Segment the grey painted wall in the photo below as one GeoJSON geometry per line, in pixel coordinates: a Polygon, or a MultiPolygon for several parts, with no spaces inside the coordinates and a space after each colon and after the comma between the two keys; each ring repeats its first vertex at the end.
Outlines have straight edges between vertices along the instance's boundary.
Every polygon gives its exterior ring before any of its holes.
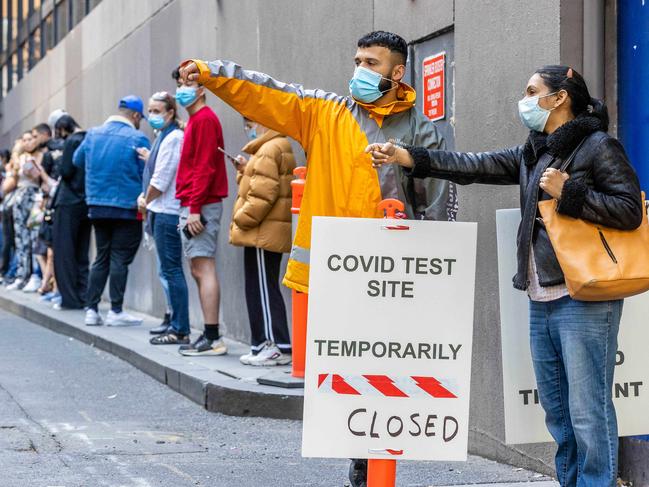
{"type": "MultiPolygon", "coordinates": [[[[519,0],[270,0],[105,0],[43,60],[39,63],[2,102],[0,146],[8,146],[13,137],[45,118],[52,109],[65,106],[85,127],[99,124],[112,113],[119,97],[132,92],[145,98],[154,91],[175,89],[169,73],[179,60],[190,57],[232,59],[249,68],[264,71],[280,79],[344,93],[353,68],[354,44],[360,35],[377,28],[396,31],[412,41],[453,25],[455,30],[455,111],[456,147],[460,150],[485,150],[523,143],[526,134],[516,118],[516,104],[534,67],[560,61],[560,0],[527,1],[523,9],[519,0]]],[[[473,186],[460,188],[461,220],[479,222],[479,239],[471,413],[471,451],[502,460],[550,472],[551,445],[504,446],[504,435],[495,230],[495,209],[517,207],[517,189],[473,186]]],[[[220,238],[218,264],[223,290],[222,318],[230,335],[244,340],[248,337],[242,276],[242,251],[227,245],[227,218],[220,238]]],[[[127,305],[159,316],[163,310],[163,299],[156,279],[153,254],[142,248],[130,272],[127,305]]],[[[223,122],[227,147],[234,152],[244,144],[241,117],[212,96],[209,101],[223,122]]],[[[201,323],[195,290],[192,286],[192,323],[201,323]]],[[[230,214],[233,198],[226,200],[225,216],[230,214]]],[[[230,173],[231,195],[235,190],[234,175],[230,173]]]]}

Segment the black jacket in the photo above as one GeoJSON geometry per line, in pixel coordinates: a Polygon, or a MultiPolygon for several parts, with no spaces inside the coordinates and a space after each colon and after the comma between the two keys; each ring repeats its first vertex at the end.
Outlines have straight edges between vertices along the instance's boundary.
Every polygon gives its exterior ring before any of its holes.
{"type": "Polygon", "coordinates": [[[546,231],[539,217],[538,201],[552,198],[538,187],[541,176],[548,167],[558,168],[583,141],[567,171],[570,175],[563,188],[558,208],[559,213],[618,229],[629,230],[637,228],[642,221],[643,211],[639,182],[622,146],[617,140],[606,133],[600,120],[593,116],[581,116],[563,125],[549,136],[538,132],[531,132],[526,144],[498,151],[477,153],[464,153],[428,150],[415,147],[408,148],[415,162],[411,177],[432,177],[451,180],[459,184],[483,183],[504,185],[519,184],[522,219],[518,232],[517,245],[517,274],[513,277],[514,288],[526,290],[529,284],[528,269],[530,250],[533,246],[540,286],[561,285],[565,280],[546,231]]]}
{"type": "Polygon", "coordinates": [[[61,158],[60,165],[61,180],[57,193],[54,207],[85,204],[85,169],[74,166],[73,161],[73,154],[85,138],[86,131],[79,131],[68,136],[65,142],[61,158]]]}

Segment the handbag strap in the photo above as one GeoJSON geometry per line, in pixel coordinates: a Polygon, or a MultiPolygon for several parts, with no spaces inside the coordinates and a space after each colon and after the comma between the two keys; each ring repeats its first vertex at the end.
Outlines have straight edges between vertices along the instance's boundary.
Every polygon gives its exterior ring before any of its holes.
{"type": "Polygon", "coordinates": [[[565,160],[561,166],[560,171],[561,172],[565,172],[569,165],[571,164],[575,157],[578,151],[584,143],[585,142],[587,137],[584,137],[581,141],[573,151],[566,161],[565,160]]]}

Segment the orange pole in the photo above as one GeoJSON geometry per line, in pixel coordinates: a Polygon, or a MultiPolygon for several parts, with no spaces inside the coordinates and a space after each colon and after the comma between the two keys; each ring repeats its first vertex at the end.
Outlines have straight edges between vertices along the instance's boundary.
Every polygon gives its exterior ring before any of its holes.
{"type": "MultiPolygon", "coordinates": [[[[308,307],[308,294],[292,290],[292,377],[304,378],[305,374],[306,344],[307,315],[308,307]]],[[[297,167],[294,171],[296,179],[291,182],[292,192],[292,205],[291,212],[295,215],[299,215],[303,195],[306,182],[306,167],[297,167]]]]}
{"type": "MultiPolygon", "coordinates": [[[[368,464],[367,487],[395,487],[396,483],[396,474],[397,464],[396,460],[369,459],[368,464]]],[[[395,218],[397,211],[403,212],[405,207],[401,201],[394,199],[385,199],[379,203],[378,208],[384,211],[385,218],[395,218]]]]}
{"type": "Polygon", "coordinates": [[[367,487],[395,487],[396,483],[396,474],[397,464],[396,460],[368,459],[368,466],[367,487]]]}
{"type": "Polygon", "coordinates": [[[308,294],[292,290],[292,311],[293,315],[292,330],[292,377],[305,378],[306,346],[306,336],[308,313],[308,294]]]}

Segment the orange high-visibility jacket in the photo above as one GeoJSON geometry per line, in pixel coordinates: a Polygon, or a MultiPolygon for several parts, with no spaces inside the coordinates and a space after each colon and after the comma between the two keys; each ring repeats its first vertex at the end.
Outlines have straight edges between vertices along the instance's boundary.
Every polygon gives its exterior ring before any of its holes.
{"type": "Polygon", "coordinates": [[[409,203],[407,216],[441,220],[453,220],[456,212],[455,193],[451,183],[433,179],[427,186],[418,188],[405,184],[406,179],[399,168],[389,167],[381,171],[381,182],[376,169],[372,168],[370,156],[363,151],[369,143],[384,142],[391,139],[401,143],[440,149],[443,143],[434,125],[414,108],[416,93],[410,86],[400,83],[397,101],[380,107],[355,101],[352,97],[338,95],[320,90],[306,90],[299,85],[280,82],[263,73],[246,70],[233,62],[222,60],[208,62],[193,59],[200,71],[198,82],[247,118],[295,139],[304,149],[307,155],[308,177],[295,236],[284,281],[284,285],[301,292],[308,292],[311,227],[312,216],[363,217],[383,217],[376,206],[383,198],[394,197],[409,203]]]}

